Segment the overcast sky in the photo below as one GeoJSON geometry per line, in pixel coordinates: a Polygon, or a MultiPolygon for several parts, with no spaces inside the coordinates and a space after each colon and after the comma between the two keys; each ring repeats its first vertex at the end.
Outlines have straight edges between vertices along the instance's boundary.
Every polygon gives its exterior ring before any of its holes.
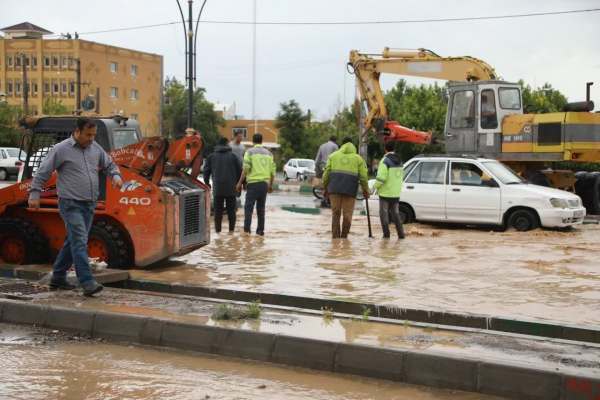
{"type": "MultiPolygon", "coordinates": [[[[365,26],[320,26],[258,25],[257,33],[257,113],[260,118],[274,118],[281,102],[296,98],[303,108],[310,108],[317,118],[327,118],[341,105],[351,103],[354,95],[354,78],[346,73],[345,63],[351,49],[378,53],[386,46],[397,48],[428,48],[443,56],[470,55],[487,61],[507,81],[522,79],[536,87],[548,82],[567,95],[570,101],[584,100],[586,81],[597,81],[591,92],[596,104],[596,110],[600,110],[600,12],[589,13],[482,21],[369,25],[365,26]]],[[[487,16],[593,8],[600,8],[600,0],[401,0],[257,0],[257,21],[264,21],[378,21],[487,16]]],[[[28,20],[53,32],[89,32],[115,28],[164,23],[181,20],[175,0],[52,0],[0,0],[0,28],[28,20]]],[[[198,85],[206,88],[209,100],[228,104],[237,103],[237,113],[250,118],[252,109],[252,25],[201,23],[198,32],[198,85]]],[[[176,25],[109,33],[81,34],[85,39],[164,55],[165,75],[184,79],[184,48],[182,26],[176,25]]],[[[211,21],[252,21],[252,0],[208,0],[202,18],[211,21]]],[[[384,88],[389,89],[400,77],[388,76],[382,81],[384,88]]],[[[194,4],[196,13],[202,1],[196,0],[194,4]]],[[[423,80],[407,79],[412,84],[423,80]]]]}

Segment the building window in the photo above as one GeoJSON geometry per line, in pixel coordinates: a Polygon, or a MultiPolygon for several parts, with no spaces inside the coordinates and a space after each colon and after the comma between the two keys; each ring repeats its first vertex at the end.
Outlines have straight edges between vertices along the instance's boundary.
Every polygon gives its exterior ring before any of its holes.
{"type": "Polygon", "coordinates": [[[6,85],[7,96],[8,95],[12,95],[13,91],[13,84],[12,80],[7,80],[6,85]]]}
{"type": "Polygon", "coordinates": [[[59,57],[56,55],[52,55],[52,67],[58,67],[59,65],[59,57]]]}
{"type": "Polygon", "coordinates": [[[68,91],[67,93],[67,83],[65,81],[61,81],[61,95],[67,95],[68,91]]]}
{"type": "Polygon", "coordinates": [[[31,65],[33,69],[37,68],[37,56],[33,55],[31,57],[31,65]]]}
{"type": "Polygon", "coordinates": [[[21,63],[22,56],[18,55],[16,56],[15,57],[14,63],[15,67],[15,68],[20,67],[21,67],[22,64],[21,63]]]}
{"type": "Polygon", "coordinates": [[[75,91],[75,83],[74,81],[70,81],[69,84],[69,95],[72,96],[74,95],[75,91]]]}
{"type": "Polygon", "coordinates": [[[74,62],[74,61],[73,57],[68,57],[68,67],[69,69],[73,68],[74,62]]]}
{"type": "Polygon", "coordinates": [[[44,68],[50,68],[51,64],[50,57],[48,56],[43,56],[44,62],[44,68]]]}
{"type": "Polygon", "coordinates": [[[118,88],[116,87],[111,87],[110,90],[110,97],[114,98],[118,98],[118,88]]]}
{"type": "Polygon", "coordinates": [[[132,64],[131,67],[130,71],[131,75],[135,77],[136,75],[137,77],[138,71],[138,66],[134,64],[132,64]]]}
{"type": "Polygon", "coordinates": [[[21,81],[15,81],[15,95],[17,96],[21,95],[22,87],[21,81]]]}
{"type": "Polygon", "coordinates": [[[237,134],[241,132],[242,134],[242,136],[245,140],[247,137],[247,128],[243,127],[239,127],[235,128],[232,128],[232,138],[236,136],[237,134]]]}
{"type": "Polygon", "coordinates": [[[32,94],[33,96],[37,96],[38,90],[38,85],[37,81],[33,81],[33,83],[31,85],[32,94]]]}
{"type": "Polygon", "coordinates": [[[131,119],[134,120],[138,120],[138,114],[134,113],[133,112],[130,116],[131,119]]]}
{"type": "Polygon", "coordinates": [[[48,81],[44,81],[44,94],[49,94],[50,92],[50,83],[48,81]]]}
{"type": "Polygon", "coordinates": [[[139,95],[138,90],[134,89],[131,89],[130,94],[130,99],[133,100],[137,100],[139,99],[139,95]]]}
{"type": "Polygon", "coordinates": [[[65,55],[61,55],[61,65],[63,69],[67,69],[68,67],[68,57],[65,55]]]}
{"type": "Polygon", "coordinates": [[[118,64],[115,62],[110,62],[110,72],[115,73],[119,72],[118,71],[118,64]]]}
{"type": "Polygon", "coordinates": [[[9,54],[6,58],[6,66],[10,68],[12,68],[13,64],[13,57],[10,55],[9,54]]]}
{"type": "Polygon", "coordinates": [[[54,80],[52,82],[52,93],[54,94],[58,94],[59,92],[59,83],[54,80]]]}

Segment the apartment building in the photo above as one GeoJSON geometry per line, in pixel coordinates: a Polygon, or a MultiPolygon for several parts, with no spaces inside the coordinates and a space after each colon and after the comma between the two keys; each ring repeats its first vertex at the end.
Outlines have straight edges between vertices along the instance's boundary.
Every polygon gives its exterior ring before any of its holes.
{"type": "Polygon", "coordinates": [[[80,39],[69,35],[59,39],[43,38],[53,33],[32,23],[26,22],[3,28],[4,37],[0,37],[0,98],[12,105],[24,106],[24,90],[28,93],[28,113],[34,115],[43,113],[44,101],[49,98],[59,101],[73,111],[77,108],[77,93],[79,89],[82,100],[93,100],[96,104],[95,109],[101,114],[114,114],[119,113],[138,120],[144,134],[150,136],[160,134],[163,66],[163,59],[160,55],[112,46],[80,39]],[[77,78],[78,65],[80,73],[79,86],[77,78]],[[28,84],[26,89],[25,78],[28,84]]]}

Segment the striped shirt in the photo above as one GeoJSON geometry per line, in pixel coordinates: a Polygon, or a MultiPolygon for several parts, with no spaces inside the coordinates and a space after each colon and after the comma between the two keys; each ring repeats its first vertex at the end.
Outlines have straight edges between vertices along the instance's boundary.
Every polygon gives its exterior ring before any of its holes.
{"type": "Polygon", "coordinates": [[[119,169],[102,147],[95,141],[84,149],[71,137],[54,146],[42,162],[33,179],[30,190],[30,199],[39,199],[43,187],[56,169],[58,174],[57,183],[58,198],[86,201],[97,201],[99,193],[99,171],[103,172],[108,176],[120,175],[119,169]]]}

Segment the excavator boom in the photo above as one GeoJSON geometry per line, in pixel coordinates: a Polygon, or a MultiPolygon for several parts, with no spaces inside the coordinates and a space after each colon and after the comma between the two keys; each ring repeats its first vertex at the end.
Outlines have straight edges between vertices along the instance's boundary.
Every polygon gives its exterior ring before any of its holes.
{"type": "Polygon", "coordinates": [[[379,79],[381,73],[387,73],[410,76],[461,81],[491,80],[498,78],[493,68],[483,61],[472,57],[442,57],[431,51],[425,49],[401,51],[393,50],[386,47],[381,54],[364,54],[354,50],[350,52],[349,65],[352,69],[356,77],[361,98],[366,101],[368,110],[364,123],[367,130],[373,128],[379,133],[383,135],[386,141],[391,140],[422,144],[429,144],[431,140],[431,133],[413,130],[402,126],[397,122],[388,120],[383,93],[380,86],[379,79]]]}

